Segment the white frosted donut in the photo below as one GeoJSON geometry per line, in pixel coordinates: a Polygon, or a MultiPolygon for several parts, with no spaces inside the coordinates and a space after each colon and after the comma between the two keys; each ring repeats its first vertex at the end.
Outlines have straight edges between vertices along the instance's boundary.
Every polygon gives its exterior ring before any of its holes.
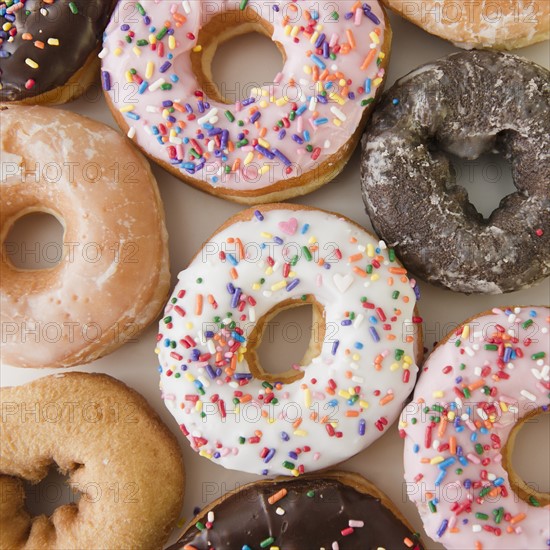
{"type": "Polygon", "coordinates": [[[400,422],[401,435],[405,438],[405,475],[409,498],[415,502],[422,517],[427,534],[449,549],[473,548],[477,550],[494,548],[546,550],[550,544],[550,495],[538,492],[526,484],[512,468],[511,456],[518,428],[528,419],[549,412],[550,396],[549,336],[550,308],[525,306],[491,310],[468,320],[436,347],[426,362],[415,391],[413,401],[404,409],[400,422]]]}
{"type": "Polygon", "coordinates": [[[391,41],[391,30],[378,0],[355,1],[223,0],[174,2],[170,0],[146,1],[120,0],[107,29],[101,55],[103,84],[109,104],[119,124],[146,154],[186,182],[210,193],[248,204],[281,200],[309,192],[334,178],[340,172],[353,151],[384,79],[391,41]],[[227,104],[212,80],[211,62],[218,46],[230,38],[254,31],[268,35],[277,45],[284,56],[284,67],[271,83],[240,83],[244,96],[234,104],[227,104]]]}
{"type": "Polygon", "coordinates": [[[92,361],[112,351],[141,333],[160,311],[168,293],[170,283],[167,240],[163,209],[155,179],[147,162],[129,141],[108,126],[69,112],[43,107],[8,106],[1,110],[0,243],[4,249],[10,229],[19,218],[34,212],[46,212],[56,217],[64,228],[63,243],[59,245],[61,261],[51,269],[27,270],[17,268],[3,252],[0,259],[0,314],[2,334],[2,363],[24,367],[68,367],[92,361]]]}
{"type": "Polygon", "coordinates": [[[186,270],[182,271],[159,327],[158,343],[162,397],[195,451],[228,468],[260,474],[298,474],[327,467],[353,456],[377,439],[397,417],[414,384],[418,368],[415,361],[423,345],[416,326],[414,281],[409,280],[393,252],[362,228],[341,216],[304,206],[272,204],[257,210],[249,209],[233,217],[211,237],[186,270]],[[279,311],[306,303],[313,305],[315,331],[301,365],[281,375],[263,372],[255,350],[260,343],[265,323],[279,311]]]}

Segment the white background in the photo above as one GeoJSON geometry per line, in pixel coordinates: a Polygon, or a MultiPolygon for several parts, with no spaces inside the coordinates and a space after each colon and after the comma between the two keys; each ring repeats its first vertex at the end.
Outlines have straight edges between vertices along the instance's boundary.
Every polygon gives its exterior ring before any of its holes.
{"type": "MultiPolygon", "coordinates": [[[[143,394],[162,417],[180,442],[188,475],[182,521],[191,519],[193,507],[201,507],[238,485],[258,478],[224,469],[193,453],[160,399],[155,348],[156,322],[137,341],[96,362],[73,370],[107,373],[120,379],[143,394]]],[[[203,242],[229,217],[243,207],[196,191],[156,166],[154,170],[165,206],[170,243],[172,282],[180,270],[184,268],[203,242]]],[[[478,312],[497,306],[527,304],[548,304],[550,300],[550,284],[547,280],[533,288],[503,296],[467,296],[446,291],[421,283],[422,298],[418,308],[425,322],[426,346],[429,350],[454,324],[478,312]]],[[[413,505],[406,500],[403,479],[402,444],[395,423],[375,444],[341,465],[342,469],[359,472],[372,480],[391,497],[416,529],[423,533],[420,519],[413,505]]],[[[233,90],[232,83],[242,84],[252,81],[270,81],[281,66],[280,56],[269,40],[254,36],[247,36],[226,45],[217,55],[214,65],[215,80],[233,90]]],[[[418,66],[457,50],[453,45],[426,33],[392,14],[394,36],[387,88],[397,79],[418,66]]],[[[460,181],[468,189],[472,201],[485,216],[498,205],[501,198],[514,190],[508,166],[499,158],[485,156],[474,164],[459,163],[460,181]]],[[[320,190],[294,201],[339,212],[372,229],[364,211],[359,185],[359,151],[356,151],[343,173],[320,190]]],[[[550,490],[550,461],[549,423],[544,420],[532,426],[530,434],[523,433],[518,437],[517,468],[529,480],[537,481],[542,491],[550,490]]],[[[304,337],[296,346],[279,341],[260,352],[266,369],[282,368],[299,359],[309,337],[307,332],[310,321],[307,311],[296,310],[277,320],[281,322],[298,320],[304,328],[304,337]],[[274,364],[275,351],[280,364],[274,364]]],[[[63,107],[116,126],[97,88],[95,92],[63,107]]],[[[48,374],[53,371],[14,368],[1,365],[1,386],[20,384],[48,374]]],[[[33,242],[52,238],[52,224],[40,224],[36,221],[9,238],[33,242]]],[[[548,67],[550,56],[549,46],[547,42],[520,50],[520,54],[548,67]]],[[[443,548],[423,535],[428,548],[443,548]]],[[[39,503],[32,511],[43,509],[39,503]]],[[[176,531],[170,540],[175,541],[176,531]]]]}

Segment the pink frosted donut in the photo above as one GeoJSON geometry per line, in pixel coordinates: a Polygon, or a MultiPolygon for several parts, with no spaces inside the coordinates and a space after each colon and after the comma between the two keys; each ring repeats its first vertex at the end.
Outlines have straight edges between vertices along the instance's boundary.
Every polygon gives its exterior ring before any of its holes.
{"type": "Polygon", "coordinates": [[[530,306],[491,310],[468,320],[439,344],[426,362],[412,401],[403,411],[400,422],[401,435],[405,438],[405,476],[409,498],[415,502],[422,517],[427,534],[449,549],[547,549],[550,545],[550,495],[536,491],[525,483],[512,468],[511,457],[517,430],[526,420],[549,412],[550,394],[549,338],[550,308],[530,306]]]}
{"type": "Polygon", "coordinates": [[[312,191],[335,177],[343,168],[355,148],[385,77],[391,38],[391,30],[378,0],[328,2],[323,0],[277,1],[220,0],[174,2],[170,0],[142,1],[120,0],[106,32],[101,58],[103,85],[109,105],[118,123],[147,155],[184,181],[209,193],[247,204],[283,200],[312,191]],[[244,98],[229,105],[212,80],[211,62],[218,46],[229,39],[249,32],[259,32],[271,38],[282,52],[285,66],[272,82],[247,85],[244,98]]]}

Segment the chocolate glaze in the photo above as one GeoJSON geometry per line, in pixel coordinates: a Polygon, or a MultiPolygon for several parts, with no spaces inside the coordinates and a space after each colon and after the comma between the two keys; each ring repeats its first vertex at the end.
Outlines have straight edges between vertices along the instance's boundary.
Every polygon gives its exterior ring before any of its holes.
{"type": "Polygon", "coordinates": [[[36,96],[65,84],[75,72],[83,66],[87,58],[100,43],[103,31],[109,19],[114,4],[113,0],[54,0],[52,4],[39,0],[23,0],[23,7],[12,13],[7,13],[10,1],[0,1],[0,69],[0,101],[16,101],[36,96]],[[26,59],[30,59],[39,64],[38,68],[33,68],[26,63],[26,59]],[[25,86],[29,79],[35,80],[35,85],[28,90],[25,86]],[[47,44],[50,38],[59,40],[59,46],[47,44]],[[6,22],[11,23],[13,28],[6,31],[1,29],[6,22]],[[42,42],[44,46],[40,48],[35,45],[36,41],[42,42]],[[22,38],[27,32],[33,39],[22,38]]]}
{"type": "Polygon", "coordinates": [[[362,191],[367,211],[377,232],[390,246],[394,246],[405,267],[430,282],[460,292],[494,294],[513,291],[533,285],[550,274],[550,195],[547,190],[550,179],[550,71],[531,62],[510,54],[477,51],[457,53],[419,68],[400,80],[385,93],[364,135],[361,165],[362,191]],[[469,203],[467,191],[459,185],[447,152],[472,160],[486,152],[498,152],[510,161],[517,192],[505,197],[487,220],[469,203]]]}
{"type": "MultiPolygon", "coordinates": [[[[215,515],[212,528],[200,531],[194,526],[187,530],[177,543],[167,550],[182,550],[187,545],[198,550],[216,549],[241,550],[245,544],[255,550],[260,548],[260,543],[270,537],[276,539],[266,547],[276,546],[284,550],[316,550],[322,547],[329,549],[334,541],[338,541],[340,550],[364,550],[382,548],[389,550],[407,549],[403,539],[407,538],[415,542],[410,550],[422,548],[421,544],[408,528],[374,497],[360,492],[349,486],[334,479],[311,478],[300,478],[289,481],[258,483],[246,487],[237,493],[229,494],[213,510],[215,515]],[[340,531],[347,528],[349,520],[359,520],[364,522],[364,527],[354,529],[352,534],[344,537],[340,531]],[[286,496],[274,504],[268,504],[268,498],[284,488],[288,491],[286,496]],[[276,510],[280,507],[285,511],[284,515],[277,515],[276,510]],[[308,496],[308,491],[314,491],[314,496],[308,496]]],[[[202,512],[199,521],[205,524],[207,515],[202,512]]]]}

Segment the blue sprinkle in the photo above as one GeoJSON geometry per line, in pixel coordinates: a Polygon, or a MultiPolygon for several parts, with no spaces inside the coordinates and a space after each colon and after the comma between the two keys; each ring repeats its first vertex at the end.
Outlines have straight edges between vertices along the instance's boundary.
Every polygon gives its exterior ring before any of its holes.
{"type": "Polygon", "coordinates": [[[361,436],[365,435],[366,427],[366,422],[364,419],[360,419],[359,423],[359,427],[358,431],[360,436],[361,436]]]}
{"type": "Polygon", "coordinates": [[[295,279],[291,281],[286,288],[287,292],[289,292],[293,290],[300,282],[300,279],[295,279]]]}
{"type": "Polygon", "coordinates": [[[369,326],[369,331],[374,342],[379,342],[380,340],[380,338],[375,328],[371,326],[370,328],[369,326]]]}
{"type": "Polygon", "coordinates": [[[282,433],[281,431],[281,439],[285,441],[287,441],[291,438],[290,437],[287,433],[283,431],[282,433]]]}
{"type": "Polygon", "coordinates": [[[338,349],[340,343],[339,340],[337,340],[333,343],[331,352],[333,356],[337,354],[336,353],[338,349]]]}
{"type": "Polygon", "coordinates": [[[255,210],[254,214],[255,216],[259,221],[263,221],[264,220],[264,216],[262,214],[259,210],[255,210]]]}

